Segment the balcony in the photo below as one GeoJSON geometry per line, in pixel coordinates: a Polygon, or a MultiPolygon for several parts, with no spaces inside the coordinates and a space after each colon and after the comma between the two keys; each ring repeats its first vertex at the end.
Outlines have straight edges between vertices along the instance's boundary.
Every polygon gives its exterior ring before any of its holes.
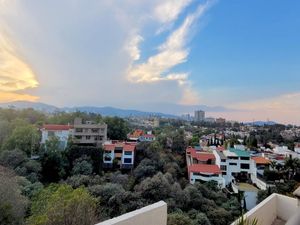
{"type": "MultiPolygon", "coordinates": [[[[266,199],[246,214],[244,216],[250,220],[258,219],[258,224],[269,225],[300,225],[300,207],[299,203],[297,199],[278,194],[273,194],[266,199]]],[[[231,225],[235,225],[235,222],[231,224],[231,225]]]]}

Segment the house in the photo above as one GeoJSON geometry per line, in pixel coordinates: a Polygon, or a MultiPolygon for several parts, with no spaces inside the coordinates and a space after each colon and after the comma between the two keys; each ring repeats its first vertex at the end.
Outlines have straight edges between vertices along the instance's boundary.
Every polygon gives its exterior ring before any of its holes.
{"type": "Polygon", "coordinates": [[[138,141],[139,137],[143,135],[144,135],[144,131],[139,129],[136,130],[131,133],[127,135],[127,139],[131,141],[138,141]]]}
{"type": "Polygon", "coordinates": [[[114,164],[118,165],[121,169],[130,169],[134,167],[134,161],[136,148],[136,144],[134,143],[123,142],[120,142],[116,143],[104,144],[103,149],[104,149],[103,154],[103,167],[106,168],[113,168],[114,164]]]}
{"type": "Polygon", "coordinates": [[[150,142],[155,141],[155,135],[151,134],[145,134],[141,136],[138,138],[138,141],[143,142],[150,142]]]}
{"type": "Polygon", "coordinates": [[[300,154],[300,143],[295,143],[294,151],[298,154],[300,154]]]}
{"type": "Polygon", "coordinates": [[[154,141],[155,139],[155,135],[153,135],[151,131],[149,131],[146,133],[143,132],[145,131],[138,129],[136,130],[131,133],[127,135],[127,139],[130,141],[148,142],[154,141]]]}
{"type": "Polygon", "coordinates": [[[100,146],[107,140],[107,125],[104,123],[99,123],[97,124],[92,121],[88,121],[82,122],[84,121],[80,118],[75,118],[74,123],[74,130],[72,135],[73,139],[73,142],[78,145],[95,146],[99,147],[100,146]]]}
{"type": "Polygon", "coordinates": [[[253,162],[254,161],[256,169],[258,174],[262,176],[264,172],[265,169],[269,167],[270,162],[271,161],[262,156],[255,156],[253,157],[252,158],[253,162]]]}
{"type": "Polygon", "coordinates": [[[221,188],[225,187],[225,181],[223,177],[222,176],[222,172],[220,169],[220,167],[215,164],[216,160],[215,156],[211,152],[207,152],[200,150],[202,149],[197,149],[190,147],[189,146],[186,150],[186,158],[188,173],[189,183],[193,184],[198,181],[200,182],[215,181],[216,181],[221,188]]]}
{"type": "Polygon", "coordinates": [[[223,151],[220,151],[214,150],[213,153],[216,159],[216,165],[221,169],[222,173],[222,175],[225,180],[226,185],[230,184],[232,182],[236,181],[240,181],[245,182],[249,180],[253,177],[256,177],[256,168],[253,160],[251,159],[250,154],[248,151],[236,149],[235,148],[231,148],[223,151]]]}
{"type": "Polygon", "coordinates": [[[41,129],[41,133],[42,137],[41,140],[41,144],[45,144],[51,137],[55,137],[58,138],[59,142],[59,145],[61,149],[65,149],[67,147],[67,143],[69,138],[72,134],[73,128],[73,126],[69,125],[65,125],[49,124],[45,124],[41,129]]]}

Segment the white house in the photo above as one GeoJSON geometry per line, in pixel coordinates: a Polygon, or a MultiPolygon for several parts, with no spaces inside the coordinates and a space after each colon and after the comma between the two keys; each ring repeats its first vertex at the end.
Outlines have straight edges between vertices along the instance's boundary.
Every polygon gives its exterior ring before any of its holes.
{"type": "Polygon", "coordinates": [[[134,167],[135,152],[136,148],[136,143],[118,142],[116,143],[104,144],[103,149],[104,147],[103,158],[103,166],[106,168],[111,168],[113,167],[113,163],[114,161],[119,165],[121,169],[130,169],[134,167]]]}
{"type": "Polygon", "coordinates": [[[226,185],[236,180],[239,181],[246,181],[252,178],[252,177],[256,177],[256,169],[255,162],[251,159],[250,154],[249,152],[242,150],[232,148],[223,151],[219,151],[215,150],[213,152],[215,156],[216,160],[216,165],[218,165],[222,172],[222,175],[225,180],[226,185]]]}
{"type": "Polygon", "coordinates": [[[221,189],[225,187],[225,181],[223,177],[222,178],[222,173],[218,165],[214,164],[216,160],[214,155],[210,152],[206,152],[201,149],[197,149],[190,147],[189,146],[186,150],[186,159],[188,171],[188,175],[189,181],[192,185],[193,184],[198,181],[199,182],[216,181],[221,189]]]}
{"type": "Polygon", "coordinates": [[[61,148],[64,149],[66,148],[68,140],[70,135],[72,135],[73,129],[73,127],[69,125],[63,125],[49,124],[45,124],[41,129],[42,136],[41,143],[41,144],[45,144],[47,140],[48,140],[52,137],[57,137],[59,141],[60,145],[61,148]]]}

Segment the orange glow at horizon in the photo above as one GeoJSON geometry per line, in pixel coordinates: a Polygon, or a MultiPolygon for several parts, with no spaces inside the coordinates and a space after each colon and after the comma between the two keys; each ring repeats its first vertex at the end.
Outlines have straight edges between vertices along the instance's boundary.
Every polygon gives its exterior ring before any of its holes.
{"type": "Polygon", "coordinates": [[[36,101],[39,97],[20,93],[20,91],[28,89],[37,87],[39,84],[33,71],[29,64],[26,63],[24,59],[20,56],[19,52],[8,36],[7,33],[0,29],[0,101],[3,102],[21,100],[36,101]]]}

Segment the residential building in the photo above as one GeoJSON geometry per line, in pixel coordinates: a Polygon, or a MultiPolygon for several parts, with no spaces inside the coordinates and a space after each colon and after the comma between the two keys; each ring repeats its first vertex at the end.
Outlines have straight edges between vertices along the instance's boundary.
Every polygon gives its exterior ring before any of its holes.
{"type": "Polygon", "coordinates": [[[144,131],[139,129],[135,130],[131,133],[127,135],[127,139],[131,141],[138,141],[139,137],[143,135],[144,135],[144,131]]]}
{"type": "Polygon", "coordinates": [[[87,121],[83,122],[84,121],[80,118],[76,118],[74,121],[74,125],[73,140],[74,143],[80,145],[86,145],[101,146],[107,139],[107,125],[104,123],[99,123],[97,124],[91,121],[87,121]]]}
{"type": "Polygon", "coordinates": [[[48,140],[52,137],[54,137],[58,138],[59,142],[59,146],[61,149],[65,149],[67,147],[67,143],[69,138],[72,134],[73,128],[73,126],[67,125],[48,124],[45,124],[41,129],[41,136],[42,136],[41,140],[41,144],[45,144],[47,140],[48,140]]]}
{"type": "Polygon", "coordinates": [[[155,135],[151,134],[145,134],[141,136],[140,136],[138,140],[138,141],[143,142],[151,142],[155,140],[155,135]]]}
{"type": "Polygon", "coordinates": [[[222,179],[222,172],[219,167],[215,164],[216,160],[215,155],[209,152],[204,152],[200,150],[190,147],[189,146],[186,150],[186,158],[188,173],[189,183],[193,184],[198,181],[199,182],[216,181],[221,188],[225,187],[225,181],[223,177],[222,179]]]}
{"type": "Polygon", "coordinates": [[[225,124],[226,123],[226,119],[222,118],[217,118],[216,121],[216,123],[221,124],[225,124]]]}
{"type": "Polygon", "coordinates": [[[198,110],[194,112],[194,119],[197,123],[198,122],[204,121],[205,117],[205,112],[201,110],[198,110]]]}
{"type": "Polygon", "coordinates": [[[103,156],[103,167],[106,168],[112,168],[115,164],[121,168],[122,169],[130,169],[134,167],[134,161],[135,157],[136,145],[135,143],[123,142],[118,142],[116,143],[104,144],[103,149],[104,149],[103,156]]]}
{"type": "Polygon", "coordinates": [[[216,121],[216,119],[212,117],[207,117],[206,119],[205,117],[205,122],[211,123],[215,123],[216,121]]]}
{"type": "Polygon", "coordinates": [[[226,185],[230,184],[232,182],[238,181],[245,182],[249,180],[251,180],[252,177],[256,177],[256,170],[255,165],[253,160],[251,159],[250,154],[248,151],[231,148],[230,149],[222,151],[214,150],[213,152],[216,159],[216,165],[218,165],[222,172],[222,175],[225,180],[226,185]]]}
{"type": "Polygon", "coordinates": [[[130,141],[148,142],[154,141],[155,139],[155,135],[153,135],[151,131],[149,131],[146,133],[142,130],[138,129],[136,130],[131,133],[127,135],[127,139],[130,141]]]}
{"type": "MultiPolygon", "coordinates": [[[[253,208],[243,216],[249,220],[257,220],[258,224],[265,225],[300,225],[300,203],[299,199],[300,189],[299,187],[294,193],[297,198],[290,197],[279,194],[275,194],[275,193],[271,195],[255,207],[253,208]]],[[[232,225],[237,224],[237,220],[231,224],[232,225]]]]}
{"type": "Polygon", "coordinates": [[[300,154],[300,143],[295,143],[294,151],[298,154],[300,154]]]}

